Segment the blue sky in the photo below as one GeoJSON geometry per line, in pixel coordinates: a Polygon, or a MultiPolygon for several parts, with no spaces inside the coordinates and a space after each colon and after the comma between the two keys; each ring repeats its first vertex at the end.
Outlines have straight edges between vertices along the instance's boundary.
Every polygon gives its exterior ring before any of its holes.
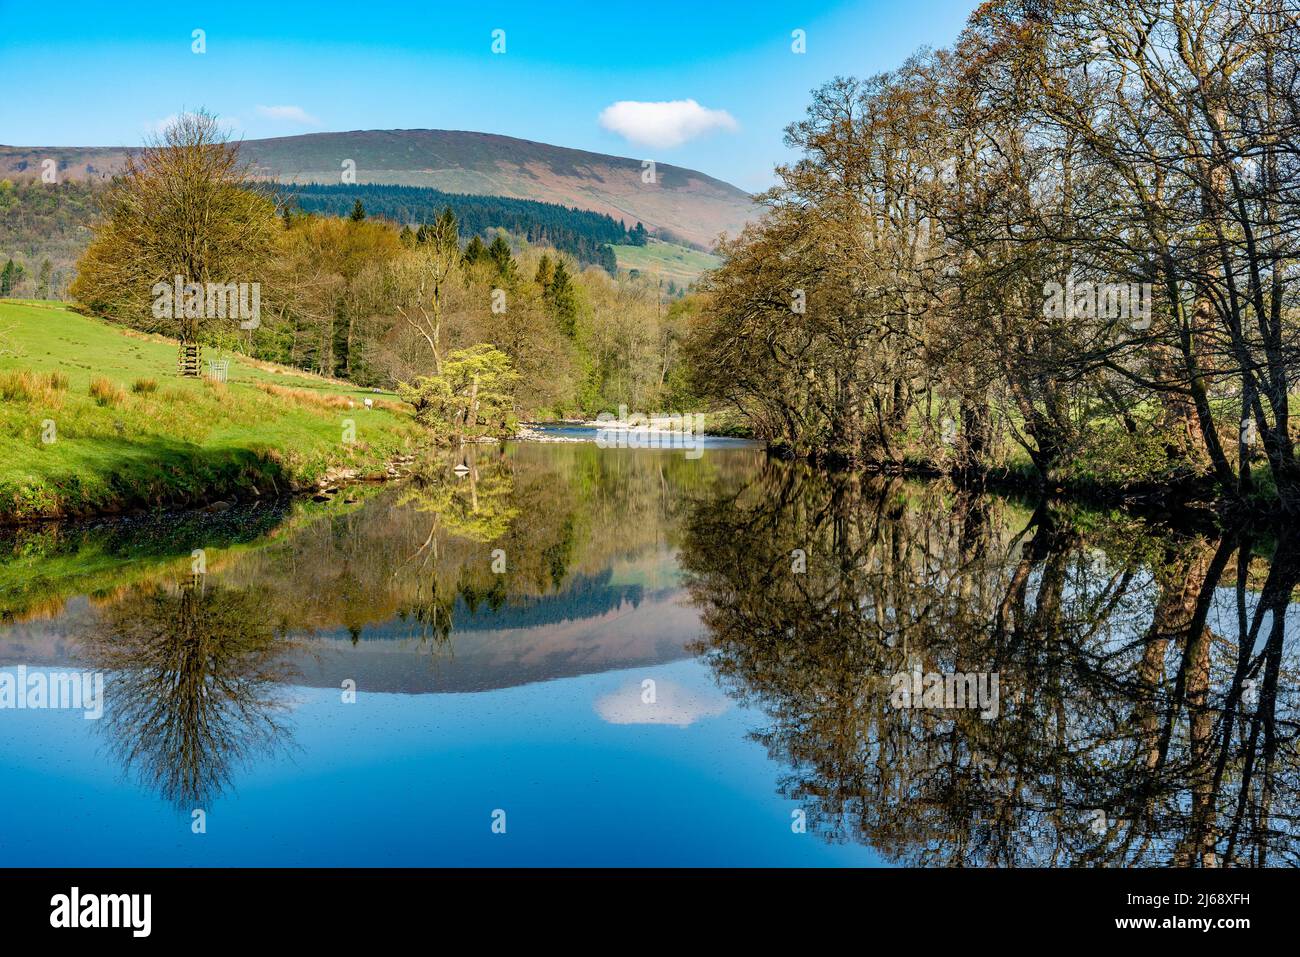
{"type": "Polygon", "coordinates": [[[973,6],[973,0],[710,3],[706,0],[584,3],[371,3],[227,2],[111,5],[72,2],[49,6],[0,0],[0,71],[6,94],[0,101],[0,143],[25,146],[136,145],[159,123],[182,110],[203,107],[220,115],[238,135],[251,138],[330,130],[413,128],[467,129],[688,166],[756,191],[771,184],[771,166],[789,158],[781,133],[806,107],[809,90],[837,74],[868,75],[895,66],[918,47],[951,45],[973,6]],[[791,31],[806,31],[806,54],[791,53],[791,31]],[[205,31],[206,53],[191,52],[194,29],[205,31]],[[492,53],[493,30],[505,30],[505,54],[492,53]]]}

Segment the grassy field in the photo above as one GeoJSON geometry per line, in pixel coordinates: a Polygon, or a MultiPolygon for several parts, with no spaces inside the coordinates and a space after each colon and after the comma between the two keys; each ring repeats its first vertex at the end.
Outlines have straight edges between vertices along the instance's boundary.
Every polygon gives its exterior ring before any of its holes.
{"type": "Polygon", "coordinates": [[[662,276],[665,281],[672,280],[681,285],[686,285],[694,281],[704,272],[718,266],[721,262],[719,257],[684,246],[651,239],[646,246],[612,245],[620,269],[633,269],[662,276]]]}
{"type": "Polygon", "coordinates": [[[361,475],[381,475],[388,460],[415,447],[422,433],[393,395],[366,392],[338,382],[231,355],[227,383],[178,377],[176,344],[162,337],[139,335],[74,313],[55,303],[0,300],[0,522],[239,499],[310,486],[331,469],[357,469],[361,475]],[[374,399],[375,408],[364,408],[365,397],[374,399]]]}

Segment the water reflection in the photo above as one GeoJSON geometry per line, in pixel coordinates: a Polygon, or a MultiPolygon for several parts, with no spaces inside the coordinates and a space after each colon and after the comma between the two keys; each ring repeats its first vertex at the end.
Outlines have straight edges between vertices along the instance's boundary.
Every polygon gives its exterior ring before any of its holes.
{"type": "MultiPolygon", "coordinates": [[[[1095,865],[1264,866],[1296,863],[1297,654],[1285,631],[1300,567],[1293,535],[1181,533],[1129,517],[959,492],[947,485],[838,479],[741,449],[715,450],[696,461],[672,453],[534,445],[472,448],[424,468],[406,485],[357,494],[355,507],[298,506],[225,513],[216,528],[190,517],[174,536],[125,532],[33,532],[0,561],[0,649],[0,664],[82,665],[111,673],[103,734],[116,763],[178,808],[210,806],[255,762],[281,761],[299,733],[287,710],[297,689],[332,688],[312,719],[330,722],[341,683],[354,679],[360,693],[482,692],[628,669],[583,701],[583,718],[618,732],[630,754],[656,729],[698,735],[741,715],[769,757],[777,792],[807,813],[810,828],[828,841],[873,848],[892,861],[922,865],[1095,865]],[[997,676],[997,708],[960,707],[920,693],[923,676],[997,676]],[[676,661],[695,670],[690,681],[660,680],[656,709],[645,708],[643,674],[676,661]],[[207,548],[207,574],[189,575],[192,547],[207,548]],[[916,674],[917,693],[899,704],[896,679],[916,674]]],[[[560,692],[535,705],[485,750],[527,749],[528,736],[564,711],[560,692]]],[[[716,746],[731,755],[743,746],[740,728],[716,746]]],[[[626,808],[629,828],[651,808],[626,808]]],[[[359,733],[373,712],[356,710],[359,733]]]]}
{"type": "Polygon", "coordinates": [[[728,496],[698,502],[687,522],[682,559],[709,635],[697,647],[728,692],[766,715],[755,737],[786,770],[780,789],[807,809],[811,825],[830,841],[866,841],[897,861],[918,865],[1278,865],[1296,862],[1296,654],[1284,640],[1289,601],[1300,574],[1293,538],[1160,534],[1132,519],[1066,514],[1045,505],[1031,511],[1006,500],[958,495],[945,486],[830,479],[806,470],[771,464],[728,496]],[[971,709],[898,707],[890,699],[888,677],[913,672],[999,674],[1002,704],[994,721],[971,709]]]}
{"type": "Polygon", "coordinates": [[[284,699],[277,691],[280,682],[293,678],[286,657],[293,644],[287,637],[287,622],[276,619],[256,589],[231,590],[208,584],[197,574],[174,584],[157,583],[132,589],[98,611],[77,634],[86,665],[110,675],[104,721],[98,730],[105,732],[122,768],[135,772],[167,801],[184,809],[203,808],[231,784],[234,772],[256,755],[270,753],[285,745],[284,699]]]}

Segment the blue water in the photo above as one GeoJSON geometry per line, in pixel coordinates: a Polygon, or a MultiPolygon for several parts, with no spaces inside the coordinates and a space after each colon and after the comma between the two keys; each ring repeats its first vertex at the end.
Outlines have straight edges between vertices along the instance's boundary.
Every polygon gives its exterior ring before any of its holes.
{"type": "Polygon", "coordinates": [[[80,710],[0,708],[0,866],[222,866],[871,864],[876,856],[862,845],[843,846],[791,827],[796,804],[781,796],[782,768],[752,736],[764,719],[720,691],[715,675],[688,647],[705,631],[683,585],[674,545],[683,494],[729,469],[747,475],[760,460],[712,439],[708,456],[692,460],[679,451],[600,450],[590,443],[525,445],[482,453],[470,475],[448,473],[424,489],[388,488],[356,509],[313,517],[311,502],[278,533],[236,547],[245,520],[232,510],[205,524],[167,518],[18,543],[12,553],[39,571],[43,550],[84,549],[90,566],[113,554],[122,588],[110,596],[84,597],[73,580],[57,603],[27,604],[21,590],[2,595],[11,623],[0,626],[0,673],[102,672],[107,695],[103,720],[86,720],[80,710]],[[188,578],[193,547],[206,548],[210,571],[200,586],[188,578]],[[442,641],[418,623],[426,613],[455,623],[442,641]],[[175,776],[180,752],[200,754],[192,780],[175,776]],[[493,545],[510,549],[508,574],[489,571],[493,545]],[[170,693],[182,686],[208,688],[207,704],[170,693]],[[278,723],[268,742],[257,742],[267,715],[278,723]],[[341,687],[351,679],[359,691],[347,704],[341,687]],[[654,682],[653,702],[641,700],[646,681],[654,682]]]}
{"type": "Polygon", "coordinates": [[[397,485],[355,487],[332,501],[245,502],[218,513],[168,514],[0,532],[0,866],[603,866],[793,865],[1060,866],[1091,864],[1182,866],[1190,838],[1208,833],[1224,862],[1268,846],[1268,864],[1296,860],[1294,761],[1264,761],[1266,719],[1279,731],[1278,756],[1295,754],[1297,588],[1300,568],[1290,544],[1161,532],[1122,517],[1082,527],[992,496],[957,505],[943,484],[840,482],[743,447],[706,447],[702,456],[573,442],[470,447],[397,485]],[[1001,699],[992,719],[952,704],[898,705],[889,691],[892,676],[914,669],[998,675],[1001,699]],[[15,709],[9,692],[23,668],[29,682],[60,670],[103,675],[104,717],[86,721],[82,709],[15,709]],[[1188,587],[1208,610],[1209,646],[1180,633],[1188,587]],[[1211,805],[1191,800],[1222,754],[1230,757],[1211,805]],[[1214,721],[1205,725],[1185,697],[1207,699],[1214,721]],[[1167,728],[1166,752],[1152,751],[1150,728],[1167,728]],[[1276,688],[1262,662],[1277,661],[1276,688]]]}
{"type": "Polygon", "coordinates": [[[869,848],[831,844],[791,828],[793,804],[776,796],[777,769],[747,736],[753,715],[724,697],[698,662],[685,660],[661,666],[580,676],[479,693],[401,694],[361,692],[351,705],[334,689],[287,687],[293,744],[287,753],[261,757],[240,770],[235,785],[206,810],[206,833],[192,834],[191,814],[171,806],[117,767],[106,751],[99,724],[71,711],[0,711],[0,864],[5,866],[232,865],[372,866],[399,865],[816,865],[877,863],[869,848]],[[662,712],[640,702],[642,681],[653,678],[662,712]],[[505,834],[492,833],[493,813],[505,811],[505,834]]]}

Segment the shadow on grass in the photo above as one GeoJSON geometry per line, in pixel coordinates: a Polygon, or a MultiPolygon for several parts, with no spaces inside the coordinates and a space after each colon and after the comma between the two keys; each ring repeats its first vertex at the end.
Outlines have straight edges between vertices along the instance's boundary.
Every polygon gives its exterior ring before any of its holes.
{"type": "Polygon", "coordinates": [[[29,480],[0,484],[0,522],[10,523],[50,518],[85,517],[135,510],[180,507],[285,493],[293,489],[293,479],[282,462],[266,448],[230,446],[200,446],[156,436],[139,439],[103,437],[67,440],[52,460],[42,460],[43,453],[35,453],[29,480]]]}

